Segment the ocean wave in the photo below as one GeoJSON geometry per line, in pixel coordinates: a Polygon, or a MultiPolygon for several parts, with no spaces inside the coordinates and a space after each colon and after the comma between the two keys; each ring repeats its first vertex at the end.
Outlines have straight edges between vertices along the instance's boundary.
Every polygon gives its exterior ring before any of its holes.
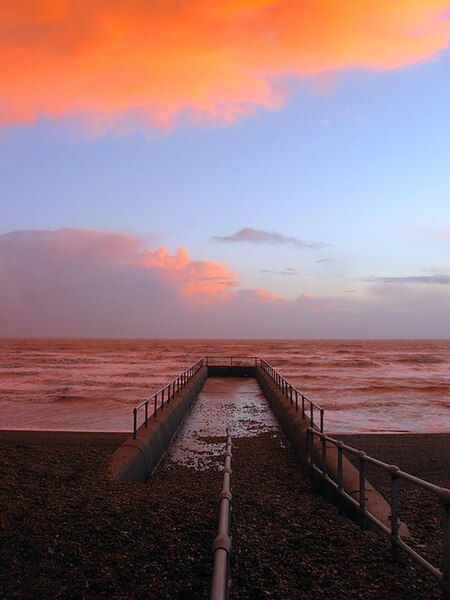
{"type": "Polygon", "coordinates": [[[417,355],[415,356],[410,356],[402,357],[398,358],[396,362],[406,364],[441,364],[446,361],[442,358],[437,356],[421,355],[417,355]]]}
{"type": "Polygon", "coordinates": [[[393,409],[397,410],[401,407],[408,406],[408,399],[404,399],[400,402],[398,399],[392,400],[384,400],[381,402],[377,399],[362,399],[358,401],[353,400],[351,401],[328,401],[322,404],[326,415],[328,411],[339,412],[355,412],[359,411],[374,412],[380,413],[389,409],[393,409]]]}
{"type": "Polygon", "coordinates": [[[78,401],[86,401],[91,400],[85,396],[81,395],[60,395],[58,396],[53,396],[51,399],[52,402],[57,402],[57,403],[61,402],[78,401]]]}
{"type": "MultiPolygon", "coordinates": [[[[324,361],[323,365],[319,365],[325,368],[336,368],[340,369],[363,368],[378,368],[382,365],[369,359],[358,359],[350,360],[344,359],[338,360],[334,360],[324,361]]],[[[310,366],[318,366],[315,362],[310,366]]]]}
{"type": "Polygon", "coordinates": [[[412,383],[405,381],[400,381],[390,384],[379,383],[381,384],[371,383],[366,385],[350,386],[340,386],[339,390],[341,394],[348,394],[350,397],[356,393],[361,393],[368,394],[373,393],[377,394],[382,393],[389,393],[393,394],[397,393],[413,395],[416,394],[430,394],[445,393],[450,394],[450,386],[445,384],[430,384],[429,382],[425,382],[422,384],[416,382],[412,383]]]}

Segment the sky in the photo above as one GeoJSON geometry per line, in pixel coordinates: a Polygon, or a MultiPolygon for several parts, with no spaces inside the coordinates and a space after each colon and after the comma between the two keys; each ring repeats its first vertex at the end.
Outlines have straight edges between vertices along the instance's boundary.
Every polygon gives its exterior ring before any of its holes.
{"type": "Polygon", "coordinates": [[[450,338],[450,0],[219,0],[215,2],[143,0],[96,1],[72,0],[7,0],[0,5],[0,337],[289,338],[450,338]]]}

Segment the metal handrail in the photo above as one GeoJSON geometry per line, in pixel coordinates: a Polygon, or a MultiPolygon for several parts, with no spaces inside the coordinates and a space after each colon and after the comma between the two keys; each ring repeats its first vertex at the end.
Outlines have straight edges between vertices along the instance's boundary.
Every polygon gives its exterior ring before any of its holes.
{"type": "Polygon", "coordinates": [[[361,451],[310,427],[308,431],[308,461],[310,465],[312,477],[316,473],[330,484],[355,507],[359,510],[364,519],[368,519],[374,523],[385,533],[390,537],[392,556],[393,560],[397,560],[399,547],[403,550],[438,580],[442,588],[444,600],[450,600],[450,489],[437,486],[429,482],[401,470],[398,466],[385,463],[361,451]],[[398,482],[400,478],[434,494],[442,504],[444,516],[443,549],[443,571],[439,570],[403,540],[399,532],[398,499],[398,482]],[[387,472],[391,478],[391,524],[390,528],[377,519],[373,514],[369,512],[365,504],[366,479],[365,474],[365,463],[371,464],[387,472]],[[342,467],[344,450],[359,459],[359,479],[358,500],[349,495],[343,488],[343,471],[342,467]],[[326,449],[327,442],[334,445],[338,452],[338,470],[337,481],[331,478],[327,472],[326,449]],[[322,443],[322,447],[319,466],[316,462],[313,449],[313,442],[314,436],[318,436],[322,443]]]}
{"type": "Polygon", "coordinates": [[[244,366],[241,361],[247,361],[248,365],[256,366],[261,359],[259,357],[251,356],[240,356],[218,355],[209,355],[204,357],[204,361],[205,366],[218,366],[217,361],[221,360],[220,366],[244,366]]]}
{"type": "Polygon", "coordinates": [[[213,549],[214,561],[210,600],[227,600],[229,592],[229,568],[231,548],[230,526],[231,516],[231,503],[232,499],[231,488],[231,473],[232,443],[230,431],[227,429],[227,437],[223,483],[220,495],[220,503],[219,522],[217,535],[213,543],[213,549]]]}
{"type": "Polygon", "coordinates": [[[298,413],[300,401],[302,418],[307,418],[307,412],[310,423],[310,426],[314,426],[315,412],[319,412],[319,425],[320,432],[324,432],[324,409],[309,399],[301,392],[281,375],[278,372],[275,368],[262,358],[260,358],[259,363],[264,372],[269,376],[285,397],[289,400],[291,405],[295,404],[295,408],[298,413]]]}
{"type": "Polygon", "coordinates": [[[139,426],[138,423],[138,417],[140,409],[144,408],[144,416],[143,425],[147,428],[149,420],[150,412],[156,417],[158,410],[163,410],[165,404],[169,403],[174,397],[192,378],[204,365],[204,356],[196,362],[181,373],[173,380],[154,394],[133,408],[133,439],[136,439],[139,426]],[[158,404],[159,397],[159,406],[158,404]]]}

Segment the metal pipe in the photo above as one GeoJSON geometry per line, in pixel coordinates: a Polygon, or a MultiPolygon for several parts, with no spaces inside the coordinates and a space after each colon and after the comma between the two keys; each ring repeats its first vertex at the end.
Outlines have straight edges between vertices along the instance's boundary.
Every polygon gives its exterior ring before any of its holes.
{"type": "Polygon", "coordinates": [[[220,503],[219,522],[217,534],[213,544],[214,563],[210,597],[211,600],[226,600],[228,597],[229,583],[229,564],[231,549],[230,527],[231,513],[231,461],[232,455],[231,451],[232,447],[231,436],[227,428],[227,440],[225,458],[225,464],[222,490],[220,494],[220,503]]]}

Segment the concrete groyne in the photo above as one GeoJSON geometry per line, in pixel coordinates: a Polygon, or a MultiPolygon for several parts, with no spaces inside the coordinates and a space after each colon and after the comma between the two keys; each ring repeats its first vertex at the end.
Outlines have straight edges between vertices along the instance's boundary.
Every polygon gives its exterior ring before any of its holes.
{"type": "Polygon", "coordinates": [[[143,425],[138,429],[136,439],[131,438],[126,440],[112,455],[109,467],[111,475],[115,478],[126,481],[144,482],[149,479],[169,447],[179,428],[191,408],[208,377],[208,367],[202,367],[182,389],[168,402],[164,405],[163,409],[158,411],[155,416],[149,419],[147,425],[143,425]]]}
{"type": "MultiPolygon", "coordinates": [[[[138,429],[136,439],[128,439],[115,451],[111,459],[110,471],[114,478],[128,481],[143,482],[147,481],[168,449],[171,442],[209,377],[255,377],[280,425],[298,462],[306,472],[310,474],[310,466],[308,458],[308,429],[311,424],[310,418],[292,404],[260,365],[218,364],[211,364],[202,367],[182,389],[176,394],[176,396],[143,425],[138,429]]],[[[367,509],[388,528],[390,524],[390,506],[384,497],[366,480],[365,489],[365,500],[367,509]]],[[[359,470],[344,456],[342,463],[342,486],[349,495],[357,499],[359,492],[359,470]]],[[[325,480],[319,480],[318,485],[322,493],[342,508],[354,519],[361,523],[361,515],[352,503],[348,502],[325,480]]],[[[338,463],[337,449],[333,446],[327,445],[326,460],[326,472],[337,479],[338,463]]],[[[313,439],[313,451],[317,459],[321,457],[323,449],[319,439],[313,439]]],[[[402,524],[402,535],[408,535],[406,526],[402,524]]]]}

